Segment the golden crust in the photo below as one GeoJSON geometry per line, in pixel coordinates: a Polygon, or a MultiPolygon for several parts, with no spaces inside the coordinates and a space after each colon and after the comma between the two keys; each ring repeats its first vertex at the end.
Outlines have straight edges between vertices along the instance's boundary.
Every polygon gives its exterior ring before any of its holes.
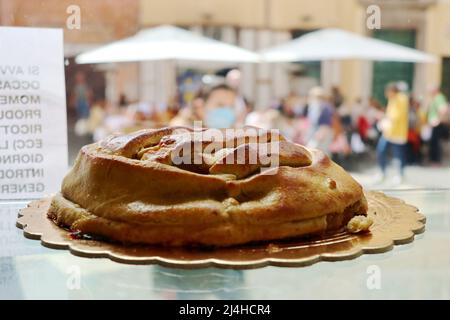
{"type": "Polygon", "coordinates": [[[187,143],[178,135],[183,128],[166,128],[157,130],[145,130],[129,135],[114,137],[82,148],[72,169],[65,178],[62,184],[61,194],[53,199],[49,215],[60,224],[82,232],[96,234],[118,241],[134,243],[180,245],[198,244],[224,246],[256,241],[272,240],[319,233],[344,227],[353,216],[367,213],[367,205],[361,186],[347,173],[320,151],[312,150],[287,142],[282,137],[279,152],[280,166],[269,170],[264,174],[258,172],[262,165],[237,164],[223,165],[217,159],[226,157],[248,141],[236,143],[236,137],[226,137],[235,144],[227,151],[214,159],[206,166],[175,166],[166,155],[179,143],[187,143]]]}

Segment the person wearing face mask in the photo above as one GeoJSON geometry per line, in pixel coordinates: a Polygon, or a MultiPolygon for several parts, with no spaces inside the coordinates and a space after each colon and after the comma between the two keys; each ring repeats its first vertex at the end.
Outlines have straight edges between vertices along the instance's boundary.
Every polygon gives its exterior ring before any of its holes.
{"type": "Polygon", "coordinates": [[[213,128],[235,128],[237,119],[236,105],[235,107],[237,94],[230,86],[223,84],[214,87],[210,90],[206,97],[205,103],[204,124],[206,127],[213,128]]]}

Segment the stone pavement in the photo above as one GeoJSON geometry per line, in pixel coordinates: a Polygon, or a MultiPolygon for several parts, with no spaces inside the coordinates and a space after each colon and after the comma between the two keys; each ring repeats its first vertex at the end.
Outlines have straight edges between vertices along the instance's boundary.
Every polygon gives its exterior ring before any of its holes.
{"type": "Polygon", "coordinates": [[[357,166],[354,165],[350,168],[346,168],[365,188],[374,190],[379,189],[405,189],[428,188],[450,188],[450,142],[443,143],[444,151],[444,162],[442,166],[438,167],[429,166],[425,161],[425,165],[411,165],[406,167],[404,180],[400,184],[392,181],[397,172],[392,163],[388,168],[386,180],[380,183],[375,182],[375,177],[379,171],[376,164],[376,158],[374,152],[373,152],[360,161],[357,166]]]}
{"type": "Polygon", "coordinates": [[[428,188],[450,188],[450,165],[447,164],[439,168],[415,165],[406,167],[405,172],[405,177],[403,182],[399,184],[392,181],[397,171],[393,167],[389,167],[385,181],[378,183],[374,181],[374,177],[377,175],[378,169],[375,165],[361,172],[351,172],[352,176],[364,186],[364,188],[373,190],[382,189],[405,189],[428,188]]]}

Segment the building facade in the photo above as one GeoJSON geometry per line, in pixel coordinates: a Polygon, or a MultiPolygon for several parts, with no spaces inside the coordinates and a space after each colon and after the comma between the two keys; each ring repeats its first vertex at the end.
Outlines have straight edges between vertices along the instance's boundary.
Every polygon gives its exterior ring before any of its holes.
{"type": "MultiPolygon", "coordinates": [[[[78,0],[54,0],[38,1],[16,0],[0,0],[0,25],[56,27],[64,28],[65,38],[65,53],[67,57],[72,57],[80,52],[133,34],[143,28],[166,24],[177,25],[252,50],[259,50],[281,43],[310,31],[328,27],[339,28],[360,34],[396,42],[437,55],[439,59],[436,64],[408,64],[359,61],[320,62],[305,64],[240,64],[243,76],[241,88],[243,94],[255,103],[256,107],[264,107],[270,104],[272,98],[281,98],[293,90],[301,91],[316,81],[327,87],[337,84],[349,102],[359,97],[382,96],[383,88],[387,81],[402,80],[408,83],[413,94],[419,98],[425,98],[428,87],[442,84],[444,91],[450,95],[450,0],[225,0],[104,0],[100,1],[78,0]],[[76,4],[81,8],[81,29],[69,30],[66,25],[68,6],[76,4]],[[381,29],[369,29],[366,21],[370,16],[366,9],[373,4],[380,8],[381,29]]],[[[116,102],[120,93],[124,93],[132,100],[143,100],[155,102],[165,102],[174,94],[175,67],[169,63],[141,62],[94,67],[105,74],[106,97],[116,102]]]]}
{"type": "MultiPolygon", "coordinates": [[[[417,98],[425,99],[428,87],[442,84],[445,92],[450,95],[450,0],[247,0],[178,0],[152,1],[140,0],[140,24],[142,28],[163,24],[172,24],[190,28],[208,35],[217,34],[219,38],[252,50],[258,50],[278,44],[309,31],[325,28],[339,28],[360,34],[390,41],[419,49],[438,56],[438,62],[429,64],[390,63],[359,61],[324,62],[320,64],[319,80],[326,88],[335,85],[339,86],[349,101],[360,97],[366,98],[372,95],[382,99],[384,85],[390,81],[404,81],[409,85],[409,89],[417,98]],[[367,21],[371,15],[367,10],[370,5],[376,5],[380,10],[381,26],[380,30],[368,28],[367,21]]],[[[241,90],[260,107],[267,106],[271,97],[280,97],[295,89],[297,82],[291,77],[289,65],[283,64],[272,65],[242,65],[244,79],[241,90]]]]}
{"type": "Polygon", "coordinates": [[[127,92],[131,96],[137,96],[138,92],[136,82],[138,71],[138,65],[132,64],[109,66],[103,66],[79,65],[75,64],[73,58],[78,54],[84,51],[96,48],[100,45],[133,35],[139,30],[139,0],[49,0],[41,1],[19,0],[0,0],[0,26],[41,27],[62,28],[64,32],[64,52],[66,59],[66,86],[69,108],[71,104],[70,93],[73,84],[75,72],[80,71],[86,73],[89,83],[94,91],[96,98],[101,99],[105,96],[109,99],[117,101],[119,92],[127,92]],[[68,28],[68,22],[72,13],[73,6],[77,6],[80,10],[80,28],[68,28]]]}

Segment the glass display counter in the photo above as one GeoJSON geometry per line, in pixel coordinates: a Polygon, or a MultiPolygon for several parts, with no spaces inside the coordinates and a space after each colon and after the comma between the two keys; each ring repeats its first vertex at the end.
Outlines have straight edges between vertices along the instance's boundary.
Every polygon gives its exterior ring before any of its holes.
{"type": "Polygon", "coordinates": [[[15,225],[17,211],[26,205],[29,201],[0,202],[0,299],[450,299],[450,189],[416,189],[399,191],[385,190],[388,195],[400,198],[409,203],[418,207],[427,218],[426,231],[416,237],[415,241],[409,244],[398,246],[386,253],[364,255],[352,260],[336,262],[320,262],[310,266],[298,268],[267,267],[249,270],[236,270],[212,268],[189,270],[168,268],[155,265],[127,265],[101,258],[91,259],[74,256],[66,250],[57,250],[44,247],[38,241],[26,239],[15,225]]]}

